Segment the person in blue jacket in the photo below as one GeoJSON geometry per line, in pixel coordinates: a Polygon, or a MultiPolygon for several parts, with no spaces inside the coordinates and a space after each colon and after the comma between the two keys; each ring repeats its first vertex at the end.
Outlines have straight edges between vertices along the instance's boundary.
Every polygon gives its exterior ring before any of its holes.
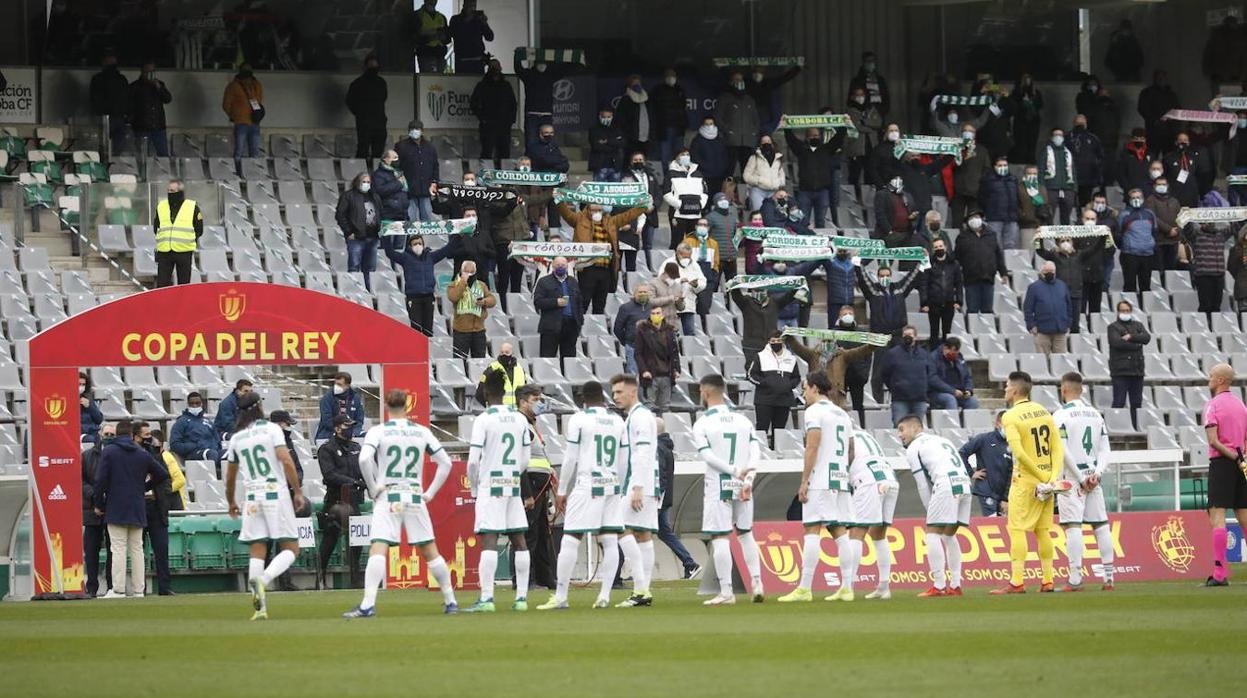
{"type": "Polygon", "coordinates": [[[93,502],[94,510],[108,527],[112,557],[112,590],[103,598],[118,598],[126,595],[143,596],[145,582],[143,544],[143,531],[148,525],[145,491],[154,489],[170,477],[164,464],[159,462],[133,438],[138,428],[129,420],[121,420],[117,425],[117,438],[103,449],[97,466],[93,502]],[[126,570],[127,556],[131,567],[130,585],[126,584],[126,570]]]}
{"type": "Polygon", "coordinates": [[[916,328],[907,325],[902,330],[901,343],[887,350],[881,360],[881,376],[883,384],[887,386],[891,400],[891,414],[894,425],[906,417],[915,416],[924,420],[929,407],[928,394],[932,392],[951,392],[952,388],[939,377],[927,351],[918,345],[916,328]]]}
{"type": "Polygon", "coordinates": [[[363,434],[365,417],[361,395],[352,388],[352,376],[346,372],[335,373],[332,389],[323,396],[320,402],[320,418],[315,437],[316,441],[328,440],[334,436],[334,418],[339,415],[346,415],[353,423],[350,434],[353,439],[363,434]]]}
{"type": "Polygon", "coordinates": [[[204,414],[204,403],[202,395],[198,392],[190,392],[186,399],[187,406],[174,423],[170,430],[169,449],[184,460],[199,460],[212,461],[219,464],[220,456],[220,442],[214,425],[204,414]]]}
{"type": "Polygon", "coordinates": [[[991,431],[976,435],[959,448],[959,453],[972,480],[972,492],[979,500],[982,516],[1002,516],[1007,514],[1007,503],[1013,467],[1013,459],[1001,425],[1001,419],[1004,409],[995,414],[995,428],[991,431]],[[976,464],[972,469],[969,459],[972,455],[976,457],[976,464]]]}
{"type": "Polygon", "coordinates": [[[213,423],[220,441],[225,441],[233,431],[239,410],[238,405],[238,399],[253,390],[253,382],[244,378],[237,381],[234,390],[221,401],[218,406],[218,412],[213,423]]]}
{"type": "Polygon", "coordinates": [[[1040,268],[1040,278],[1031,284],[1026,291],[1023,307],[1026,326],[1034,338],[1036,351],[1046,354],[1057,353],[1066,353],[1068,349],[1068,332],[1071,326],[1070,295],[1068,285],[1056,278],[1055,263],[1046,260],[1040,268]]]}
{"type": "Polygon", "coordinates": [[[976,409],[980,406],[973,392],[973,383],[971,374],[960,352],[961,342],[958,338],[949,336],[941,344],[931,351],[931,359],[939,377],[951,390],[947,392],[931,391],[927,397],[932,409],[976,409]]]}
{"type": "Polygon", "coordinates": [[[93,384],[88,374],[84,372],[79,372],[80,408],[80,431],[82,443],[97,443],[99,439],[99,432],[104,419],[98,403],[93,392],[93,384]]]}
{"type": "Polygon", "coordinates": [[[461,235],[453,235],[447,244],[435,250],[428,250],[423,235],[415,235],[408,238],[404,246],[392,247],[390,243],[383,248],[388,258],[402,268],[407,308],[411,327],[422,332],[427,336],[433,336],[435,295],[437,288],[435,267],[438,262],[452,257],[462,251],[461,235]]]}

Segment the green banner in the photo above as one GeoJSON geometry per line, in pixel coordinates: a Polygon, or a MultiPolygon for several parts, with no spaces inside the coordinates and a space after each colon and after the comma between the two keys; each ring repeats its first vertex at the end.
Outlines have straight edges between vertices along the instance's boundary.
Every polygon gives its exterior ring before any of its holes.
{"type": "Polygon", "coordinates": [[[803,247],[826,248],[830,247],[830,239],[822,235],[809,235],[776,234],[767,236],[764,245],[768,248],[794,248],[803,247]]]}
{"type": "Polygon", "coordinates": [[[755,241],[762,241],[771,235],[785,235],[790,233],[786,228],[778,227],[764,227],[742,226],[739,230],[743,238],[755,241]]]}
{"type": "Polygon", "coordinates": [[[557,186],[563,184],[566,180],[566,174],[554,172],[538,172],[515,170],[483,169],[480,174],[482,182],[489,186],[502,186],[506,185],[519,186],[557,186]]]}
{"type": "Polygon", "coordinates": [[[863,249],[858,252],[859,257],[865,259],[911,261],[926,261],[928,252],[923,247],[904,247],[890,248],[863,249]]]}
{"type": "Polygon", "coordinates": [[[1232,174],[1227,176],[1226,180],[1228,186],[1242,186],[1247,185],[1247,174],[1238,174],[1236,175],[1232,174]]]}
{"type": "Polygon", "coordinates": [[[738,289],[747,290],[782,290],[808,288],[807,278],[796,276],[754,275],[737,275],[724,284],[725,291],[730,291],[738,289]]]}
{"type": "Polygon", "coordinates": [[[651,197],[647,194],[597,194],[560,187],[554,191],[554,200],[557,204],[566,201],[584,204],[595,204],[623,208],[650,208],[652,204],[651,197]]]}
{"type": "Polygon", "coordinates": [[[896,144],[893,151],[895,157],[899,158],[906,152],[913,152],[922,154],[943,155],[952,156],[959,165],[961,161],[961,156],[964,145],[962,139],[919,135],[904,135],[896,144]]]}
{"type": "Polygon", "coordinates": [[[792,129],[815,128],[825,129],[840,128],[848,129],[850,137],[856,137],[857,130],[850,116],[846,114],[818,114],[814,115],[782,115],[777,129],[792,129]]]}
{"type": "Polygon", "coordinates": [[[386,225],[382,233],[383,236],[442,235],[469,235],[474,233],[476,228],[476,219],[468,219],[447,219],[439,221],[395,221],[386,225]]]}
{"type": "Polygon", "coordinates": [[[590,181],[581,183],[575,190],[581,193],[599,195],[641,195],[649,193],[645,182],[602,182],[590,181]]]}
{"type": "Polygon", "coordinates": [[[833,255],[830,247],[804,247],[772,248],[768,247],[757,257],[761,261],[815,261],[828,259],[833,255]]]}
{"type": "Polygon", "coordinates": [[[943,94],[935,97],[934,102],[938,104],[958,106],[988,106],[996,102],[996,97],[993,95],[982,95],[968,96],[943,94]]]}
{"type": "Polygon", "coordinates": [[[887,346],[891,338],[890,335],[866,332],[794,327],[788,327],[783,330],[783,336],[807,337],[829,342],[853,342],[877,346],[887,346]]]}

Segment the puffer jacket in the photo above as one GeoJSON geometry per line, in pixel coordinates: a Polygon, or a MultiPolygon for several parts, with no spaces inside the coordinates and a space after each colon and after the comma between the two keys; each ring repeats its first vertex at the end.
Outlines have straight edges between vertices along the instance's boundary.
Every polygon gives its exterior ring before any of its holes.
{"type": "Polygon", "coordinates": [[[405,175],[399,170],[379,165],[372,175],[372,190],[380,196],[382,207],[380,213],[382,219],[388,221],[403,221],[407,220],[408,200],[408,191],[405,175]]]}
{"type": "Polygon", "coordinates": [[[1000,175],[993,170],[986,171],[980,182],[978,192],[978,199],[985,221],[1001,222],[1017,222],[1019,215],[1018,184],[1017,180],[1012,174],[1000,175]]]}
{"type": "Polygon", "coordinates": [[[785,347],[778,355],[768,347],[757,353],[755,360],[750,363],[749,379],[756,386],[753,404],[778,407],[790,407],[796,403],[793,391],[801,382],[800,374],[796,356],[785,347]]]}
{"type": "Polygon", "coordinates": [[[922,273],[918,286],[920,301],[920,306],[941,305],[949,303],[964,304],[964,295],[962,274],[960,265],[949,255],[943,260],[939,260],[932,257],[929,269],[922,273]]]}
{"type": "Polygon", "coordinates": [[[714,117],[720,129],[720,137],[724,137],[729,147],[744,147],[756,145],[760,123],[759,110],[753,98],[747,92],[730,90],[719,94],[714,117]]]}
{"type": "Polygon", "coordinates": [[[695,219],[701,217],[709,199],[705,181],[699,171],[697,163],[690,163],[687,170],[674,161],[669,166],[664,184],[663,200],[671,207],[674,217],[682,219],[695,219]]]}
{"type": "Polygon", "coordinates": [[[782,153],[775,152],[773,159],[769,163],[760,150],[755,150],[754,154],[747,160],[743,176],[745,183],[751,186],[770,191],[774,191],[786,186],[786,175],[782,153]]]}

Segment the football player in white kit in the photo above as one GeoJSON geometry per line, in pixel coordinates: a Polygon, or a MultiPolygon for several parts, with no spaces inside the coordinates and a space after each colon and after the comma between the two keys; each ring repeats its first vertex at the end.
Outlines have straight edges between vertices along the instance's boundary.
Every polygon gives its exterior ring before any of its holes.
{"type": "Polygon", "coordinates": [[[751,582],[750,590],[754,603],[764,601],[758,546],[752,534],[753,512],[752,490],[756,467],[761,458],[760,446],[754,435],[753,425],[748,418],[730,409],[725,400],[726,383],[718,374],[707,374],[699,380],[700,398],[707,409],[693,425],[693,442],[706,465],[704,480],[702,533],[711,537],[712,552],[721,593],[703,603],[712,606],[736,603],[732,587],[732,561],[729,538],[732,530],[736,531],[751,582]]]}
{"type": "Polygon", "coordinates": [[[424,426],[406,419],[408,393],[404,390],[390,390],[384,395],[388,420],[368,429],[359,458],[360,471],[374,503],[371,519],[371,545],[365,573],[365,587],[363,599],[357,607],[343,614],[344,618],[374,618],[377,593],[386,577],[389,548],[400,543],[404,531],[408,543],[418,548],[432,578],[436,580],[443,594],[445,614],[455,614],[458,610],[448,567],[438,551],[427,505],[441,489],[451,471],[451,460],[437,438],[424,426]],[[426,453],[438,466],[430,487],[423,488],[423,466],[426,453]]]}
{"type": "Polygon", "coordinates": [[[633,594],[617,607],[651,606],[653,601],[650,589],[654,559],[653,535],[658,529],[658,512],[662,496],[657,457],[657,427],[654,415],[638,398],[638,383],[634,375],[624,374],[611,377],[612,398],[625,415],[623,455],[626,459],[625,477],[622,490],[624,531],[618,545],[632,565],[634,584],[633,594]]]}
{"type": "Polygon", "coordinates": [[[846,579],[851,585],[862,557],[863,540],[867,534],[871,537],[877,557],[878,577],[877,588],[866,595],[866,599],[890,599],[890,581],[891,551],[886,538],[886,532],[892,521],[899,493],[898,483],[892,469],[876,439],[867,431],[855,430],[853,434],[854,446],[854,458],[850,465],[849,473],[853,491],[853,522],[850,527],[850,544],[854,565],[846,579]]]}
{"type": "Polygon", "coordinates": [[[481,595],[477,602],[463,611],[468,612],[495,612],[494,589],[498,557],[497,542],[498,535],[507,535],[513,550],[516,582],[514,611],[528,611],[526,598],[530,567],[530,555],[526,546],[527,518],[521,497],[521,480],[529,462],[532,439],[527,420],[515,407],[503,404],[505,392],[504,379],[502,372],[489,372],[485,380],[484,390],[488,408],[473,423],[467,467],[470,484],[476,497],[474,529],[481,545],[479,568],[481,595]]]}
{"type": "Polygon", "coordinates": [[[972,495],[970,480],[958,451],[947,439],[925,431],[920,417],[910,415],[899,421],[897,428],[921,500],[927,509],[925,540],[932,587],[917,596],[924,598],[946,596],[961,596],[961,551],[956,536],[958,528],[969,524],[972,495]],[[945,579],[945,562],[948,570],[948,580],[945,579]]]}
{"type": "MultiPolygon", "coordinates": [[[[849,465],[853,458],[852,422],[848,414],[828,399],[833,386],[825,372],[808,374],[803,387],[803,395],[806,406],[803,422],[806,437],[804,466],[797,497],[802,504],[802,518],[805,530],[802,553],[802,572],[799,585],[791,592],[777,599],[781,603],[812,601],[812,586],[821,550],[821,529],[828,526],[836,539],[842,572],[851,564],[847,526],[852,519],[852,501],[849,489],[849,465]]],[[[852,600],[852,591],[842,585],[828,600],[852,600]]]]}
{"type": "Polygon", "coordinates": [[[251,391],[238,399],[238,415],[225,457],[227,464],[225,484],[229,513],[232,518],[242,517],[239,541],[250,545],[248,580],[254,611],[252,620],[267,619],[266,587],[293,563],[298,553],[298,534],[294,510],[302,509],[305,503],[300,483],[281,428],[263,418],[260,395],[251,391]],[[241,470],[243,477],[246,505],[241,509],[235,502],[235,482],[241,470]],[[263,566],[270,540],[277,542],[280,550],[267,567],[263,566]]]}
{"type": "Polygon", "coordinates": [[[557,559],[557,584],[555,594],[537,610],[566,609],[570,578],[576,563],[581,539],[584,534],[595,534],[602,547],[602,558],[598,569],[602,587],[592,608],[608,608],[611,589],[619,563],[618,535],[624,531],[620,486],[626,474],[620,468],[627,463],[621,452],[624,430],[624,421],[605,407],[605,391],[598,381],[588,381],[581,388],[584,409],[571,417],[566,424],[566,449],[560,475],[555,509],[565,514],[563,536],[557,559]]]}
{"type": "Polygon", "coordinates": [[[1093,529],[1101,559],[1102,590],[1114,590],[1113,574],[1114,548],[1101,479],[1109,464],[1110,442],[1104,420],[1100,412],[1082,400],[1083,380],[1079,373],[1072,372],[1062,375],[1060,390],[1063,406],[1052,414],[1065,447],[1063,477],[1077,486],[1057,496],[1060,524],[1066,531],[1066,547],[1069,564],[1069,580],[1060,591],[1073,592],[1082,590],[1082,563],[1084,548],[1082,524],[1090,525],[1093,529]]]}

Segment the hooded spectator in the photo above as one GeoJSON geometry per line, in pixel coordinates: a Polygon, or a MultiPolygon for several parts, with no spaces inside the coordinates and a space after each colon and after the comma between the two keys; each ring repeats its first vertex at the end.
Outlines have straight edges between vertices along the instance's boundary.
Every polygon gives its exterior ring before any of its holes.
{"type": "Polygon", "coordinates": [[[164,82],[156,78],[155,64],[150,61],[143,63],[139,76],[129,85],[129,120],[135,139],[135,147],[140,156],[150,152],[159,157],[169,157],[169,152],[166,128],[165,105],[172,101],[172,96],[164,82]]]}

